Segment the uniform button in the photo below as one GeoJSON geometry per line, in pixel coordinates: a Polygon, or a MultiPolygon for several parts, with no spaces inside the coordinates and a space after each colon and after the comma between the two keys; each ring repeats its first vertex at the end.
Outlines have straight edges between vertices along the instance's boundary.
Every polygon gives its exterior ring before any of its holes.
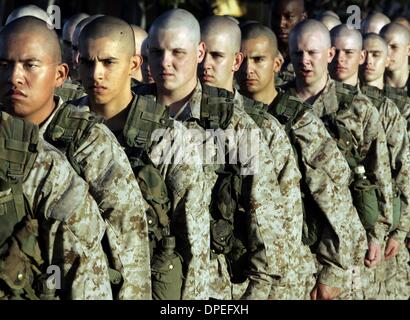
{"type": "Polygon", "coordinates": [[[350,144],[349,141],[346,141],[346,145],[349,145],[350,144]]]}
{"type": "Polygon", "coordinates": [[[223,241],[224,241],[224,237],[221,237],[220,240],[223,241]]]}
{"type": "Polygon", "coordinates": [[[24,279],[24,275],[21,273],[19,273],[17,277],[18,280],[21,281],[24,279]]]}
{"type": "Polygon", "coordinates": [[[152,224],[152,220],[148,220],[148,224],[152,224]]]}
{"type": "Polygon", "coordinates": [[[169,266],[170,271],[171,270],[175,267],[171,264],[169,266]]]}

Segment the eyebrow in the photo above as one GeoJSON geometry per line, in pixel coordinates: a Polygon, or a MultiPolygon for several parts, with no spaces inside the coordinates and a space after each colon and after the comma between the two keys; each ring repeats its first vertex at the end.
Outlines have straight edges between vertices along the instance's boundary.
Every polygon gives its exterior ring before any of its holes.
{"type": "MultiPolygon", "coordinates": [[[[42,60],[32,57],[34,58],[29,57],[31,58],[27,58],[19,60],[19,62],[37,62],[41,63],[42,61],[42,60]]],[[[4,57],[3,57],[0,56],[0,60],[5,61],[15,61],[4,57]]]]}

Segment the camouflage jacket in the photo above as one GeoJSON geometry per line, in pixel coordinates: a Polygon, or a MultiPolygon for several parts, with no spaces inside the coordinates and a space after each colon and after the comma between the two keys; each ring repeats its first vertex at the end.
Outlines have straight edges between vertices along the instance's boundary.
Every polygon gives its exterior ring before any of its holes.
{"type": "MultiPolygon", "coordinates": [[[[109,253],[112,258],[113,267],[121,273],[123,281],[118,297],[120,299],[151,299],[150,267],[149,260],[148,231],[145,213],[146,205],[125,153],[110,130],[104,124],[96,124],[91,130],[84,143],[74,153],[75,160],[82,166],[83,178],[90,186],[90,193],[96,201],[107,226],[106,234],[108,239],[109,253]]],[[[56,112],[63,104],[60,98],[56,109],[40,129],[40,133],[44,135],[47,128],[56,112]]],[[[89,112],[89,108],[80,104],[79,107],[85,112],[89,112]]]]}
{"type": "MultiPolygon", "coordinates": [[[[381,95],[379,99],[375,100],[369,97],[380,113],[380,119],[386,132],[387,146],[388,147],[392,177],[400,193],[401,203],[401,214],[399,226],[394,230],[392,230],[390,235],[400,242],[403,242],[407,233],[410,229],[410,151],[409,139],[406,130],[407,126],[406,120],[404,119],[395,103],[384,95],[382,90],[372,86],[372,89],[381,95]]],[[[366,86],[361,90],[366,93],[366,86]]]]}
{"type": "MultiPolygon", "coordinates": [[[[208,265],[210,257],[209,216],[207,212],[204,193],[206,181],[202,169],[202,164],[197,147],[188,137],[186,128],[182,124],[175,122],[173,128],[168,128],[157,137],[152,137],[159,142],[154,144],[148,154],[150,159],[160,172],[167,185],[172,205],[170,221],[171,233],[177,238],[177,251],[182,255],[186,268],[182,295],[182,299],[209,299],[207,288],[209,279],[208,272],[208,265]]],[[[123,144],[122,132],[116,132],[118,140],[123,144]]],[[[137,102],[135,94],[128,108],[137,102]]],[[[81,105],[87,105],[87,96],[81,100],[81,105]]]]}
{"type": "Polygon", "coordinates": [[[61,97],[63,101],[67,101],[74,100],[86,95],[86,94],[82,85],[78,82],[73,82],[69,80],[66,80],[61,87],[56,88],[55,91],[55,95],[61,97]]]}
{"type": "Polygon", "coordinates": [[[313,110],[320,119],[329,114],[335,114],[336,120],[352,133],[354,146],[358,152],[360,157],[360,164],[364,166],[367,174],[378,187],[380,191],[379,201],[381,208],[381,213],[379,218],[369,236],[374,237],[382,244],[391,227],[393,215],[392,198],[392,186],[390,162],[388,152],[385,133],[381,122],[379,113],[367,97],[363,95],[360,91],[355,94],[351,103],[344,108],[340,108],[336,93],[336,84],[334,80],[328,78],[327,84],[316,100],[313,104],[313,110]]]}
{"type": "Polygon", "coordinates": [[[39,152],[33,167],[23,185],[23,190],[29,204],[39,222],[39,232],[42,242],[45,246],[43,256],[46,264],[60,266],[62,278],[61,285],[63,299],[112,299],[112,296],[107,265],[101,243],[105,230],[104,221],[99,213],[98,206],[88,192],[88,186],[75,172],[62,153],[40,138],[39,152]]]}
{"type": "MultiPolygon", "coordinates": [[[[349,186],[350,170],[347,162],[322,122],[314,113],[311,108],[305,108],[304,112],[294,120],[291,125],[289,135],[294,146],[298,150],[299,166],[305,184],[315,203],[321,210],[329,223],[325,225],[319,239],[319,243],[315,253],[321,268],[318,277],[318,282],[333,287],[346,288],[354,268],[363,264],[364,255],[367,248],[365,231],[361,224],[356,210],[353,205],[349,186]]],[[[276,107],[275,103],[279,101],[278,96],[268,108],[268,112],[273,114],[276,107]]],[[[301,101],[295,97],[291,97],[295,99],[301,101]]]]}
{"type": "MultiPolygon", "coordinates": [[[[289,262],[289,253],[294,243],[298,239],[293,238],[295,234],[292,230],[293,212],[286,212],[285,200],[282,195],[281,190],[276,172],[277,168],[262,132],[248,115],[236,105],[227,128],[222,133],[235,135],[234,140],[225,151],[231,155],[239,155],[235,162],[240,166],[241,174],[245,176],[243,180],[247,187],[248,194],[245,196],[249,204],[246,214],[247,225],[246,230],[248,242],[247,247],[249,256],[248,265],[246,272],[249,282],[242,299],[267,299],[274,277],[282,278],[289,262]]],[[[205,138],[201,143],[205,141],[206,151],[206,157],[217,153],[214,138],[199,125],[202,93],[202,87],[199,81],[192,94],[190,99],[180,111],[176,117],[177,120],[183,121],[186,126],[204,134],[205,138]]],[[[212,164],[205,163],[204,168],[207,178],[207,193],[209,197],[217,177],[212,164]]]]}
{"type": "MultiPolygon", "coordinates": [[[[301,254],[301,250],[304,251],[308,248],[303,248],[301,234],[302,236],[303,218],[302,199],[300,189],[301,174],[290,142],[288,136],[277,119],[273,116],[266,112],[261,122],[257,123],[269,147],[273,161],[275,173],[277,177],[281,193],[284,200],[284,210],[289,213],[286,226],[288,235],[293,235],[289,238],[294,239],[289,252],[289,260],[288,269],[285,274],[285,279],[280,280],[291,282],[297,272],[301,271],[301,256],[306,256],[306,252],[301,254]]],[[[244,98],[237,90],[235,93],[236,106],[241,109],[244,109],[244,98]]],[[[313,275],[315,267],[312,260],[310,260],[310,267],[308,270],[304,269],[303,273],[313,275]]]]}
{"type": "Polygon", "coordinates": [[[281,70],[280,71],[276,76],[275,80],[275,84],[276,86],[280,86],[285,84],[294,80],[295,78],[294,68],[291,62],[289,61],[290,62],[285,62],[282,66],[281,70]]]}

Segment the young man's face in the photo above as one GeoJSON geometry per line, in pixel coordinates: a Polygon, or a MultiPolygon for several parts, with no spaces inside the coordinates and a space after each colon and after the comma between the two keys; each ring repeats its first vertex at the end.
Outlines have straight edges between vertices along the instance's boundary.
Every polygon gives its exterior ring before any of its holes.
{"type": "Polygon", "coordinates": [[[81,43],[79,50],[80,54],[79,75],[83,85],[88,95],[92,105],[104,105],[116,101],[121,101],[125,95],[129,94],[130,88],[130,77],[133,66],[132,62],[132,58],[126,51],[118,40],[105,38],[94,39],[90,38],[81,43]]]}
{"type": "Polygon", "coordinates": [[[196,83],[197,79],[197,71],[198,63],[202,61],[204,54],[204,47],[199,51],[199,45],[192,42],[189,32],[186,28],[178,28],[176,29],[161,29],[151,36],[149,42],[149,55],[148,59],[151,73],[153,78],[159,89],[167,93],[174,94],[178,94],[178,92],[184,91],[186,85],[196,83]]]}
{"type": "Polygon", "coordinates": [[[387,70],[391,71],[395,71],[403,67],[403,64],[408,64],[409,50],[409,44],[405,42],[405,37],[399,33],[389,32],[383,36],[388,45],[389,51],[389,64],[387,70]]]}
{"type": "Polygon", "coordinates": [[[364,61],[365,55],[364,53],[355,41],[355,38],[351,37],[338,37],[333,41],[333,45],[335,48],[335,56],[332,61],[329,65],[329,71],[332,78],[338,81],[344,82],[355,78],[353,82],[357,80],[357,76],[359,67],[364,61]]]}
{"type": "Polygon", "coordinates": [[[264,92],[267,90],[274,91],[274,83],[275,73],[279,72],[280,66],[279,58],[273,56],[273,51],[274,49],[266,37],[261,36],[256,38],[242,41],[241,46],[241,51],[244,56],[244,60],[237,75],[238,84],[243,92],[247,92],[252,94],[256,94],[264,92]]]}
{"type": "Polygon", "coordinates": [[[296,77],[306,86],[313,86],[327,76],[328,63],[330,63],[333,57],[333,51],[325,46],[323,39],[320,34],[312,33],[306,33],[298,37],[295,35],[290,43],[290,55],[292,63],[294,67],[296,77]]]}
{"type": "Polygon", "coordinates": [[[14,35],[0,41],[0,97],[8,112],[19,117],[25,118],[33,122],[41,120],[49,115],[44,115],[45,110],[52,110],[53,103],[54,89],[64,83],[67,74],[59,72],[60,65],[56,62],[48,47],[44,36],[41,36],[34,33],[27,33],[14,35]]]}
{"type": "Polygon", "coordinates": [[[377,40],[373,39],[369,39],[364,42],[364,49],[366,52],[366,57],[365,62],[360,69],[362,78],[366,82],[371,82],[383,78],[384,72],[387,65],[387,53],[381,42],[377,40]]]}
{"type": "Polygon", "coordinates": [[[306,14],[303,10],[303,8],[300,4],[300,1],[292,1],[294,0],[287,1],[279,0],[274,9],[272,13],[271,22],[273,30],[277,36],[279,41],[283,43],[287,44],[290,31],[292,30],[295,25],[306,18],[306,14]]]}
{"type": "Polygon", "coordinates": [[[232,89],[233,75],[239,66],[235,65],[235,53],[228,39],[224,34],[218,35],[207,36],[202,39],[205,43],[206,47],[206,53],[204,58],[199,67],[199,76],[202,82],[211,86],[223,88],[231,91],[232,89]]]}

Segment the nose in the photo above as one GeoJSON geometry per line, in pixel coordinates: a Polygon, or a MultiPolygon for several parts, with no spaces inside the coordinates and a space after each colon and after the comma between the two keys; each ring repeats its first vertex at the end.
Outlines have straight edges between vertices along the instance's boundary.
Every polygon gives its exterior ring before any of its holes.
{"type": "Polygon", "coordinates": [[[104,70],[102,62],[96,61],[95,61],[93,65],[92,76],[93,76],[93,80],[96,81],[102,80],[104,74],[104,70]]]}
{"type": "Polygon", "coordinates": [[[211,69],[212,62],[211,55],[208,53],[207,52],[202,62],[202,67],[204,70],[208,70],[211,69]]]}
{"type": "Polygon", "coordinates": [[[164,70],[169,69],[172,63],[171,64],[172,58],[172,54],[170,52],[164,51],[161,58],[161,65],[164,70]]]}
{"type": "Polygon", "coordinates": [[[345,58],[345,57],[344,53],[340,50],[341,51],[336,51],[336,61],[340,63],[344,62],[345,58]]]}
{"type": "Polygon", "coordinates": [[[20,85],[24,83],[24,79],[23,66],[17,63],[15,63],[9,69],[9,73],[8,78],[10,83],[14,86],[20,85]]]}
{"type": "Polygon", "coordinates": [[[366,59],[365,61],[366,65],[373,66],[374,60],[371,54],[366,54],[366,59]]]}
{"type": "Polygon", "coordinates": [[[286,29],[286,20],[284,16],[280,16],[279,21],[279,25],[281,29],[286,29]]]}

